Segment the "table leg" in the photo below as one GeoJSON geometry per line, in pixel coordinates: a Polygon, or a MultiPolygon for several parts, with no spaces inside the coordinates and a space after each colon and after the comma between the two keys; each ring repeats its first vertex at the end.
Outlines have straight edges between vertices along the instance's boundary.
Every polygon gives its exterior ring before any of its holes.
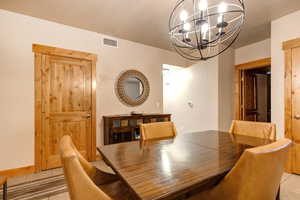
{"type": "Polygon", "coordinates": [[[276,200],[280,200],[280,187],[279,187],[276,198],[276,200]]]}
{"type": "Polygon", "coordinates": [[[7,200],[7,182],[5,182],[3,186],[3,200],[7,200]]]}

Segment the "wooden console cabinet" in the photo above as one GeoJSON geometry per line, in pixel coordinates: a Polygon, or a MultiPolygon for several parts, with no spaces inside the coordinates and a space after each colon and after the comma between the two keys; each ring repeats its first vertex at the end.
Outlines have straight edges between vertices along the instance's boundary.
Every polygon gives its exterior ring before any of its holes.
{"type": "Polygon", "coordinates": [[[119,115],[103,116],[104,124],[104,143],[105,145],[118,143],[132,141],[141,139],[140,138],[140,134],[139,125],[142,123],[160,122],[167,121],[171,121],[171,115],[169,114],[145,114],[141,115],[119,115]]]}

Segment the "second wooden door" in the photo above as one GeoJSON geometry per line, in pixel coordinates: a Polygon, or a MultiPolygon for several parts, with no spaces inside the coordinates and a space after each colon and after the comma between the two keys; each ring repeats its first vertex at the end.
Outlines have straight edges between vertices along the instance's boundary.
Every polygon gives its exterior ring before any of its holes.
{"type": "Polygon", "coordinates": [[[291,134],[290,136],[294,143],[291,153],[291,158],[292,172],[295,173],[300,174],[300,47],[292,49],[292,81],[292,99],[291,103],[292,105],[291,114],[292,118],[291,122],[291,134]]]}
{"type": "Polygon", "coordinates": [[[254,73],[253,73],[249,70],[243,70],[242,73],[242,116],[243,118],[241,119],[248,121],[257,121],[257,101],[256,92],[257,88],[256,81],[256,77],[254,73]]]}

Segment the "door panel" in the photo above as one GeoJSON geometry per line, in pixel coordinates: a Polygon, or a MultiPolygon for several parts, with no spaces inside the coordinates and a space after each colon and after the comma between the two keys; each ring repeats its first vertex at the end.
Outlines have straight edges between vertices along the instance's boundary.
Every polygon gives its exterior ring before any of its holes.
{"type": "Polygon", "coordinates": [[[292,53],[293,60],[292,65],[293,63],[292,76],[292,125],[293,139],[296,141],[300,142],[300,134],[296,134],[300,131],[300,48],[296,48],[298,49],[294,49],[292,53]]]}
{"type": "Polygon", "coordinates": [[[295,142],[292,148],[292,163],[293,173],[300,174],[300,144],[299,142],[295,142]]]}
{"type": "Polygon", "coordinates": [[[243,70],[242,75],[243,85],[242,83],[243,89],[242,97],[243,107],[243,120],[250,121],[256,121],[257,119],[257,113],[256,94],[256,78],[255,74],[250,71],[246,70],[243,70]]]}
{"type": "Polygon", "coordinates": [[[294,173],[296,173],[300,174],[300,48],[296,48],[292,50],[292,113],[291,111],[292,117],[292,138],[291,138],[295,144],[294,144],[292,152],[292,157],[293,160],[292,165],[293,170],[294,168],[294,173]]]}
{"type": "Polygon", "coordinates": [[[91,160],[91,89],[91,61],[48,55],[42,68],[43,72],[42,88],[43,90],[43,110],[42,118],[43,128],[43,148],[42,146],[43,158],[42,169],[46,169],[58,167],[61,165],[59,153],[59,143],[61,138],[65,135],[71,135],[75,145],[78,149],[87,159],[91,160]]]}

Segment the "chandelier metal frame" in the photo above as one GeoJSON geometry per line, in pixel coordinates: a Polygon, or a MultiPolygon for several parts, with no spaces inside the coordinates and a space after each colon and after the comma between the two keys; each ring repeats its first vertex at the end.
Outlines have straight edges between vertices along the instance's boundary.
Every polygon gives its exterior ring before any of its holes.
{"type": "Polygon", "coordinates": [[[237,3],[226,3],[226,8],[220,12],[220,4],[218,4],[207,6],[205,10],[201,10],[198,8],[199,0],[179,0],[171,13],[169,20],[169,35],[173,46],[177,53],[189,60],[206,60],[219,55],[225,51],[235,42],[239,35],[245,19],[245,9],[244,0],[235,0],[237,3]],[[182,8],[186,2],[193,4],[193,13],[189,15],[186,13],[180,13],[184,15],[184,20],[179,20],[179,11],[184,12],[182,8]],[[232,15],[235,17],[226,21],[224,17],[228,15],[232,15]],[[194,39],[190,39],[189,35],[194,39]],[[214,20],[214,23],[209,22],[214,20]]]}

